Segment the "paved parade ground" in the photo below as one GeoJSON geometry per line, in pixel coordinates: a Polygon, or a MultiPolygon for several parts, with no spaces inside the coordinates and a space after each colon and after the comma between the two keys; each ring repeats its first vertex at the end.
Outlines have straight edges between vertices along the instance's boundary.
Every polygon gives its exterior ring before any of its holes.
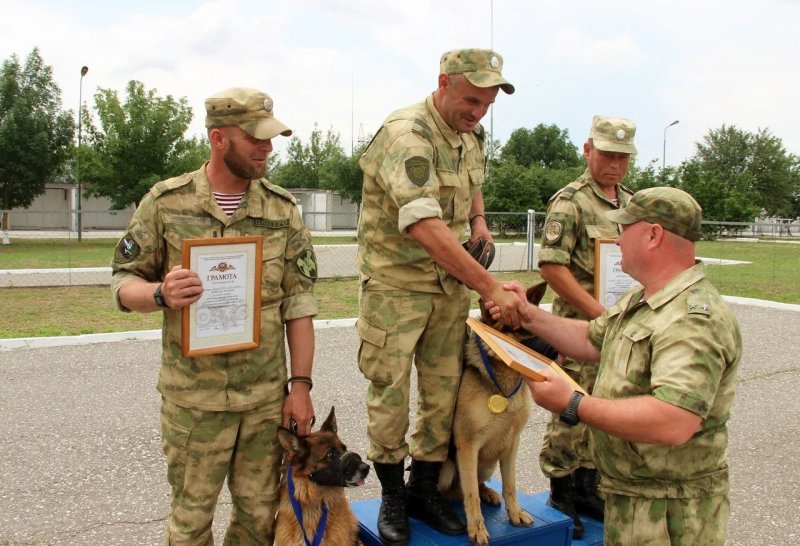
{"type": "MultiPolygon", "coordinates": [[[[161,545],[170,495],[159,435],[159,394],[154,390],[161,351],[157,338],[35,348],[0,349],[0,545],[45,544],[74,545],[161,545]]],[[[797,421],[800,414],[800,313],[797,306],[769,306],[732,303],[744,335],[744,354],[730,426],[730,448],[732,515],[728,542],[732,545],[763,546],[800,543],[800,519],[797,506],[800,495],[800,426],[797,421]]],[[[367,385],[356,366],[357,337],[353,326],[332,327],[317,329],[313,396],[317,415],[325,415],[332,404],[336,407],[340,433],[348,447],[362,454],[366,451],[364,393],[367,385]]],[[[524,432],[518,466],[518,487],[527,494],[542,491],[548,486],[538,467],[538,450],[546,419],[544,410],[537,408],[524,432]]],[[[379,497],[378,481],[371,472],[366,485],[350,492],[351,501],[379,497]]],[[[215,526],[216,541],[220,543],[230,506],[227,494],[220,501],[215,526]]]]}

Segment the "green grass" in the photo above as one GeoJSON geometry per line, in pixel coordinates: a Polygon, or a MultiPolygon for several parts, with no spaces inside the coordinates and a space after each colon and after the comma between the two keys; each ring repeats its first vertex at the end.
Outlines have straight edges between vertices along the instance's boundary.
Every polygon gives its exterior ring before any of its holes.
{"type": "MultiPolygon", "coordinates": [[[[109,286],[78,286],[74,287],[0,288],[0,338],[54,336],[154,329],[161,327],[161,314],[124,313],[117,310],[112,301],[109,286]]],[[[751,242],[701,241],[698,245],[698,256],[753,262],[745,265],[709,265],[706,270],[722,294],[800,304],[800,245],[771,241],[751,242]]],[[[23,268],[85,267],[108,266],[116,241],[107,239],[77,241],[57,240],[17,239],[10,245],[0,245],[0,269],[23,268]]],[[[318,280],[315,289],[320,311],[319,319],[351,318],[357,315],[357,281],[351,278],[318,280]]],[[[513,272],[497,275],[504,280],[517,279],[527,286],[541,280],[536,272],[513,272]]],[[[314,244],[332,244],[353,243],[353,236],[315,238],[314,244]]],[[[548,291],[544,303],[552,302],[552,292],[548,291]]],[[[473,296],[474,307],[478,296],[473,296]]]]}

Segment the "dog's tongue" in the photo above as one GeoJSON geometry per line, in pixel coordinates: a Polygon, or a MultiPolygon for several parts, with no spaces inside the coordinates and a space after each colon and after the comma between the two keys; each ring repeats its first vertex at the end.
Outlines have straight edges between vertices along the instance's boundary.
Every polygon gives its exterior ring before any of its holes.
{"type": "Polygon", "coordinates": [[[356,486],[361,486],[365,484],[365,480],[363,479],[361,479],[356,482],[356,486]]]}

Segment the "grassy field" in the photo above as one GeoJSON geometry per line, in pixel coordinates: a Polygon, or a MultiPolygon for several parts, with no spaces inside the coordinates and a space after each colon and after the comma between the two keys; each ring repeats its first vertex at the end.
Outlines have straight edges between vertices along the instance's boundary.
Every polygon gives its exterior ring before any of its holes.
{"type": "MultiPolygon", "coordinates": [[[[115,309],[108,286],[72,287],[0,288],[0,338],[51,336],[154,329],[161,327],[161,314],[124,313],[115,309]]],[[[707,270],[710,277],[723,294],[800,304],[800,245],[769,241],[753,242],[701,241],[698,245],[697,255],[707,258],[747,261],[752,263],[737,265],[708,265],[707,270]]],[[[0,269],[108,266],[117,240],[103,239],[86,239],[79,245],[76,241],[58,240],[17,239],[10,245],[0,245],[0,269]]],[[[319,303],[320,319],[350,318],[357,316],[357,282],[353,279],[325,279],[318,281],[315,291],[319,303]]],[[[503,279],[515,278],[527,285],[540,281],[538,274],[530,272],[515,272],[498,275],[503,279]]],[[[315,244],[353,243],[353,237],[325,238],[315,239],[315,244]]],[[[545,302],[553,300],[549,290],[545,302]]]]}

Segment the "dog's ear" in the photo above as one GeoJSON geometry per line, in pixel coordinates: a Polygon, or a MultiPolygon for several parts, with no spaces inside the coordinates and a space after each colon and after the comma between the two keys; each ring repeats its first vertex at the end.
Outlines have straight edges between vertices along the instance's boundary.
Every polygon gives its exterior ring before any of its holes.
{"type": "Polygon", "coordinates": [[[290,430],[279,425],[276,432],[278,441],[286,453],[293,459],[299,459],[301,460],[307,457],[309,452],[307,445],[304,439],[298,436],[290,430]]]}
{"type": "Polygon", "coordinates": [[[543,281],[527,289],[526,294],[527,300],[532,304],[537,306],[544,296],[546,292],[547,286],[547,281],[543,281]]]}
{"type": "Polygon", "coordinates": [[[335,434],[337,433],[337,424],[335,414],[335,408],[332,406],[328,416],[324,422],[321,427],[321,431],[331,432],[335,434]]]}

